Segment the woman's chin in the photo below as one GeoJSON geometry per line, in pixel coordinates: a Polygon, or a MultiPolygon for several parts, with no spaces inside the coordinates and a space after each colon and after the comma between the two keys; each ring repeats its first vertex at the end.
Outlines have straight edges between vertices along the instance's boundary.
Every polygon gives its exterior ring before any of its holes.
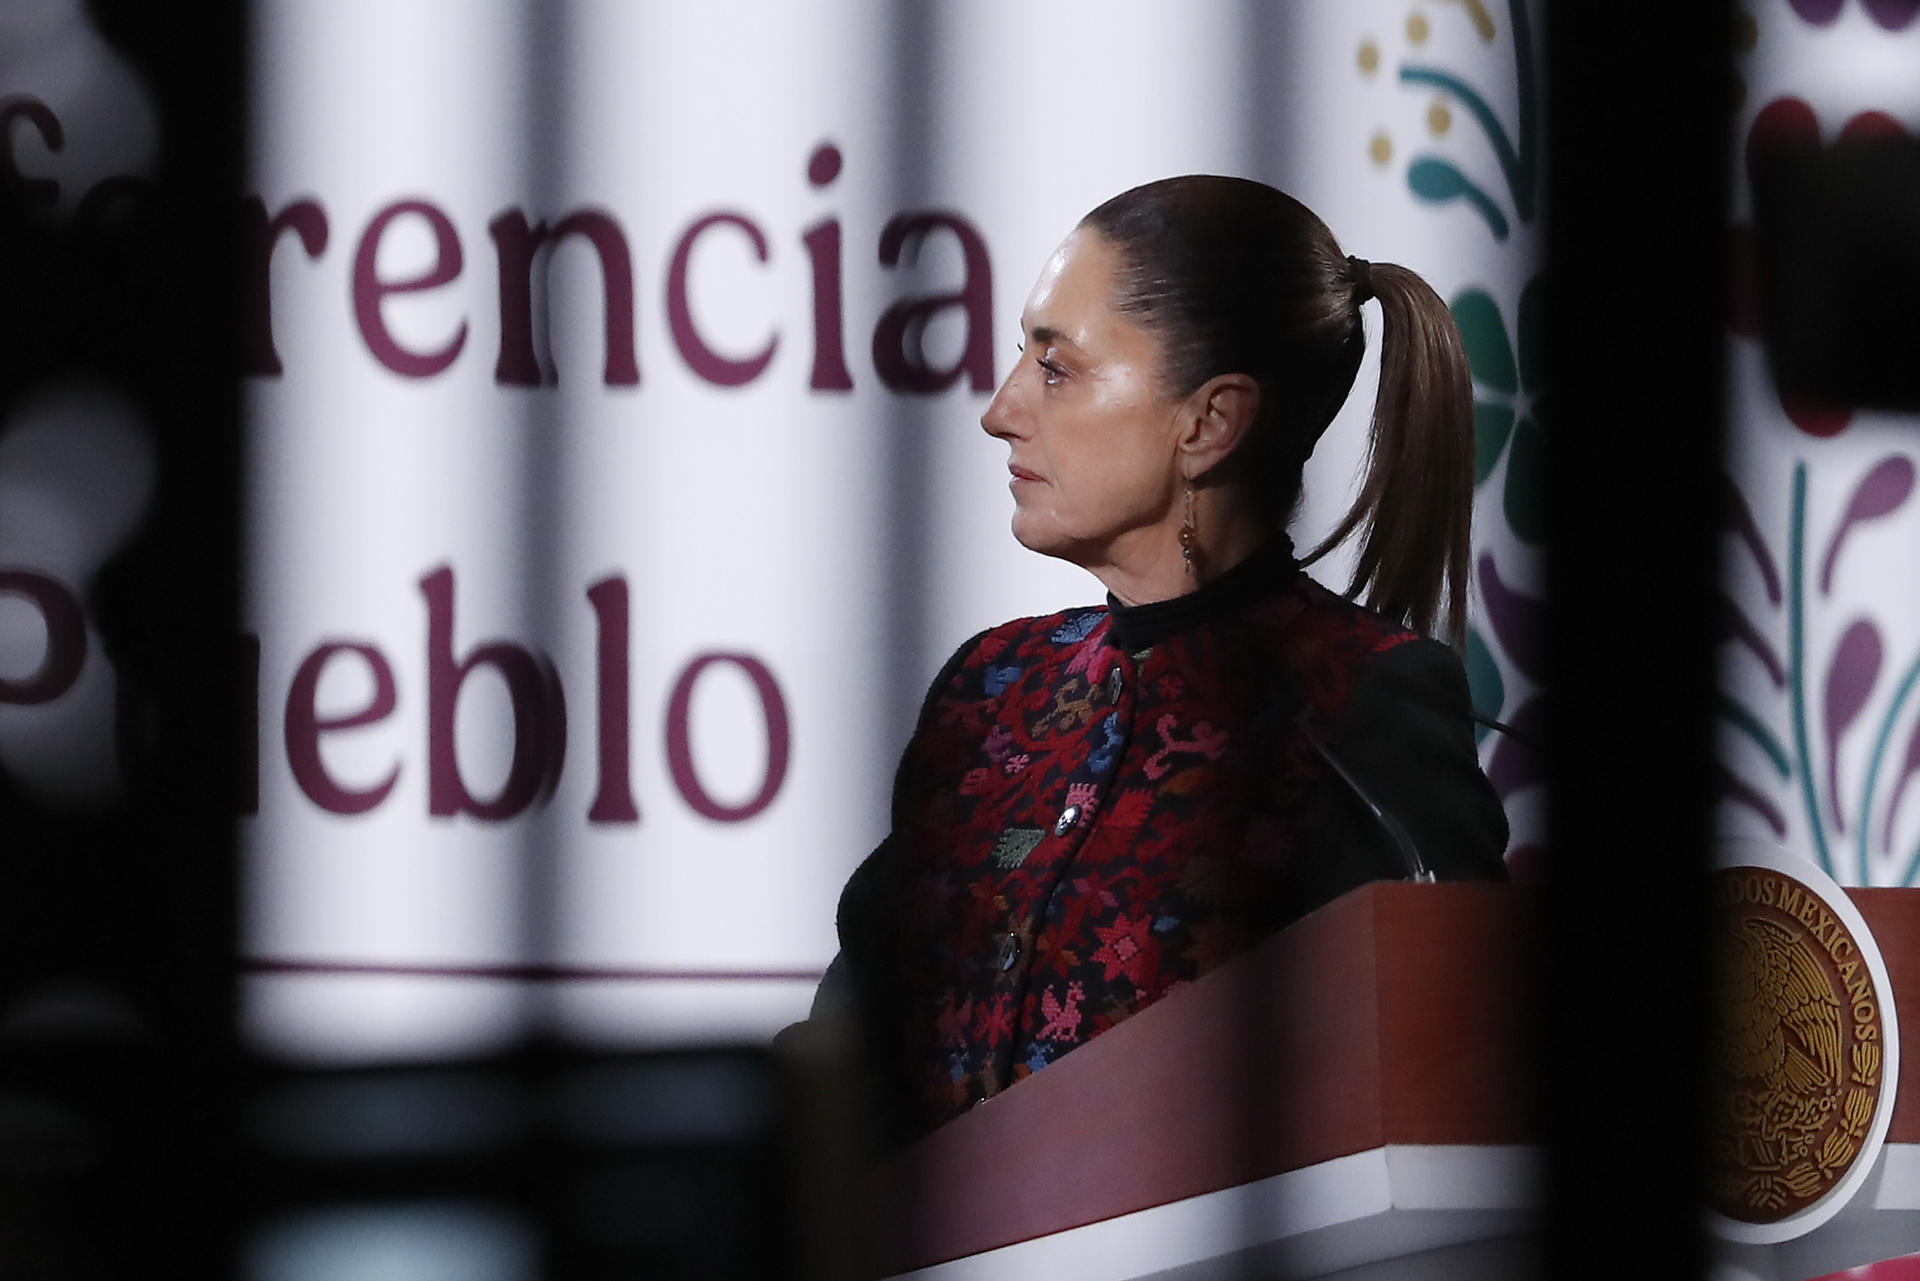
{"type": "Polygon", "coordinates": [[[1056,540],[1048,538],[1048,530],[1028,513],[1016,508],[1011,520],[1011,531],[1015,541],[1028,550],[1044,555],[1056,555],[1053,545],[1056,540]]]}
{"type": "Polygon", "coordinates": [[[1012,532],[1016,541],[1029,551],[1075,564],[1084,564],[1085,547],[1083,543],[1031,519],[1023,519],[1024,514],[1017,510],[1012,521],[1012,532]]]}

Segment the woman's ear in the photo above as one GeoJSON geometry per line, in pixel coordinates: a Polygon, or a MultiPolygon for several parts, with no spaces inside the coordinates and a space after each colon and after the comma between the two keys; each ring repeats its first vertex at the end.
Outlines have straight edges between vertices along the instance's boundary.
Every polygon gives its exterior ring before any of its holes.
{"type": "Polygon", "coordinates": [[[1260,391],[1257,383],[1248,375],[1232,373],[1215,376],[1195,391],[1183,405],[1180,435],[1177,444],[1183,474],[1189,479],[1198,478],[1214,468],[1235,450],[1251,429],[1259,408],[1260,391]]]}

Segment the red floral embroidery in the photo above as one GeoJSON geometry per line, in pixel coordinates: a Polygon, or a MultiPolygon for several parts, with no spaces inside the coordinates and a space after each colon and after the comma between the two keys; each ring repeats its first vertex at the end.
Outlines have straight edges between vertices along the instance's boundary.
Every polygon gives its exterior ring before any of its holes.
{"type": "Polygon", "coordinates": [[[1144,822],[1152,803],[1151,794],[1142,791],[1130,790],[1121,794],[1110,811],[1107,821],[1116,827],[1137,828],[1144,822]]]}
{"type": "Polygon", "coordinates": [[[1092,959],[1105,964],[1104,980],[1110,981],[1122,974],[1137,986],[1142,984],[1142,969],[1149,958],[1149,948],[1157,953],[1157,946],[1150,937],[1151,921],[1144,916],[1131,921],[1125,913],[1116,915],[1113,926],[1095,926],[1095,933],[1104,945],[1093,953],[1092,959]]]}
{"type": "Polygon", "coordinates": [[[1012,1035],[1013,1026],[1013,1013],[1010,996],[1004,993],[995,996],[990,1005],[983,1005],[976,1014],[973,1032],[975,1039],[993,1045],[1012,1035]]]}
{"type": "Polygon", "coordinates": [[[1178,984],[1198,977],[1258,934],[1253,922],[1273,920],[1286,898],[1288,855],[1322,769],[1301,731],[1311,717],[1337,715],[1365,658],[1415,638],[1298,575],[1227,626],[1197,626],[1132,655],[1113,645],[1105,612],[1083,610],[1007,624],[974,645],[936,696],[900,767],[892,847],[904,861],[896,871],[905,895],[874,905],[873,916],[897,924],[899,952],[892,968],[904,1009],[923,1012],[903,1021],[904,1050],[931,1126],[1124,1019],[1178,984]],[[1016,867],[994,857],[1000,836],[1013,828],[1044,834],[1016,867]]]}

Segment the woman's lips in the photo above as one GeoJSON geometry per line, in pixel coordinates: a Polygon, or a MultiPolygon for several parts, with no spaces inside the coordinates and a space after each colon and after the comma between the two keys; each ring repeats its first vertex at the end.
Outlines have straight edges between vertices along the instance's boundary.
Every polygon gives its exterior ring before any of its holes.
{"type": "Polygon", "coordinates": [[[1040,475],[1017,465],[1009,464],[1009,468],[1013,482],[1038,482],[1044,479],[1040,475]]]}

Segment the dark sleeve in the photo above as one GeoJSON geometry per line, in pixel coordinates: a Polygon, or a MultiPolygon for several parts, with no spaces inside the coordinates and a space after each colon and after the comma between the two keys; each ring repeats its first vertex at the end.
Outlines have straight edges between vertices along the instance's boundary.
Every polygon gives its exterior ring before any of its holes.
{"type": "Polygon", "coordinates": [[[1427,867],[1441,880],[1504,880],[1508,827],[1502,803],[1479,766],[1464,669],[1454,652],[1438,642],[1424,639],[1403,644],[1371,659],[1357,673],[1343,712],[1322,728],[1316,738],[1330,762],[1307,819],[1299,868],[1300,911],[1310,910],[1370,880],[1406,878],[1408,862],[1392,829],[1397,823],[1427,867]]]}
{"type": "MultiPolygon", "coordinates": [[[[821,980],[808,1016],[852,1036],[859,1055],[854,1074],[868,1104],[870,1127],[882,1151],[896,1150],[918,1135],[925,1126],[912,1093],[896,1030],[900,1000],[893,989],[902,923],[901,888],[910,869],[906,865],[910,852],[890,833],[855,869],[841,893],[835,920],[840,947],[821,980]]],[[[985,631],[967,641],[949,658],[931,684],[916,720],[915,735],[923,731],[934,707],[984,636],[985,631]]],[[[797,1025],[782,1032],[776,1043],[799,1030],[797,1025]]],[[[896,770],[895,790],[898,794],[901,773],[896,770]]]]}
{"type": "MultiPolygon", "coordinates": [[[[840,949],[825,974],[815,996],[810,1017],[818,1016],[830,1006],[857,1001],[856,982],[871,988],[888,967],[885,961],[897,923],[898,849],[890,834],[859,864],[844,887],[838,903],[836,926],[840,949]]],[[[914,727],[917,736],[937,701],[988,631],[982,631],[963,643],[943,665],[925,694],[914,727]]]]}

